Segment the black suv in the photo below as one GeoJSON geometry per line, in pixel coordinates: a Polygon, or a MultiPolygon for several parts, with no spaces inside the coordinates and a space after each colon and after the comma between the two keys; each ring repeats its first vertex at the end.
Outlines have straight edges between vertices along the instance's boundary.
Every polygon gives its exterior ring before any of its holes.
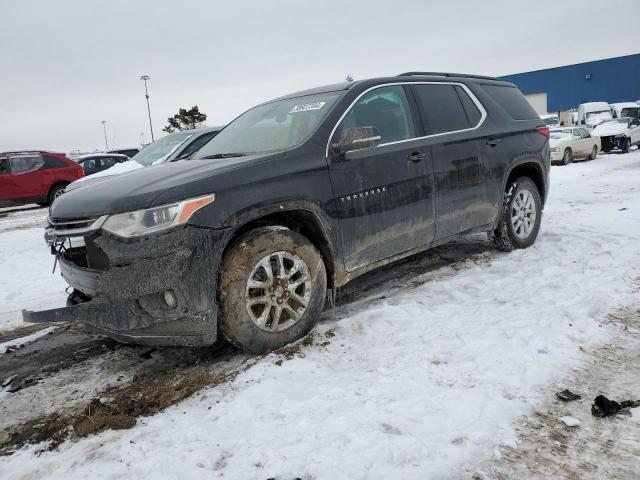
{"type": "Polygon", "coordinates": [[[487,232],[501,249],[527,248],[536,240],[548,187],[550,161],[547,128],[514,84],[487,77],[457,74],[413,72],[396,77],[372,79],[318,88],[288,95],[252,108],[234,120],[196,154],[195,159],[151,166],[68,192],[53,203],[45,235],[67,281],[75,288],[65,308],[37,312],[23,311],[25,321],[79,320],[119,340],[158,345],[208,345],[220,336],[251,352],[266,352],[296,340],[310,331],[335,289],[371,269],[473,232],[487,232]]]}

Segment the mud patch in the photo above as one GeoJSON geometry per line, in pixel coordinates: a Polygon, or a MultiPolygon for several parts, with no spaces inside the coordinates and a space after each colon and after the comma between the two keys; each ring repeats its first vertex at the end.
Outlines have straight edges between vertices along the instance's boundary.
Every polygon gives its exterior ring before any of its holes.
{"type": "Polygon", "coordinates": [[[0,331],[0,344],[20,338],[25,337],[51,326],[50,324],[33,324],[24,326],[13,329],[12,330],[0,331]]]}
{"type": "Polygon", "coordinates": [[[174,372],[157,375],[136,376],[129,385],[104,391],[97,397],[90,400],[87,404],[66,415],[52,414],[13,426],[6,430],[0,438],[0,455],[10,454],[25,444],[35,444],[48,441],[45,450],[55,449],[62,442],[71,439],[84,437],[108,429],[127,429],[136,425],[138,417],[153,415],[207,387],[216,385],[236,375],[240,370],[223,371],[214,373],[202,368],[198,368],[190,372],[174,372]]]}

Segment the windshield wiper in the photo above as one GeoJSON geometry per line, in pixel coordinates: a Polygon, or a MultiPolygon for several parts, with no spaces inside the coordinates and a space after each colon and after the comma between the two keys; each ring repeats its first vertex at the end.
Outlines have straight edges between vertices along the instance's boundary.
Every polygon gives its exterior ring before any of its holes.
{"type": "Polygon", "coordinates": [[[244,153],[219,153],[210,155],[206,156],[200,158],[202,159],[219,159],[230,158],[246,156],[248,154],[244,153]]]}

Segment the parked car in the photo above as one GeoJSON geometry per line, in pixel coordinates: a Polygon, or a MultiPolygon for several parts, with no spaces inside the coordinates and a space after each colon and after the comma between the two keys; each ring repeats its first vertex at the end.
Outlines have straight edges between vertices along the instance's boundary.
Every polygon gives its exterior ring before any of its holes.
{"type": "Polygon", "coordinates": [[[183,131],[167,135],[150,144],[129,160],[115,165],[81,180],[69,186],[67,190],[72,190],[102,181],[107,177],[118,175],[152,165],[180,160],[188,159],[204,145],[219,133],[223,127],[208,127],[192,130],[183,131]]]}
{"type": "Polygon", "coordinates": [[[557,126],[561,123],[560,122],[558,115],[555,115],[549,114],[547,115],[540,115],[540,117],[544,122],[544,123],[550,127],[557,126]]]}
{"type": "Polygon", "coordinates": [[[85,173],[85,177],[107,169],[110,168],[116,164],[131,160],[128,156],[123,154],[88,154],[75,159],[76,162],[81,165],[85,173]]]}
{"type": "Polygon", "coordinates": [[[127,148],[117,149],[107,150],[105,153],[125,155],[130,158],[132,157],[141,151],[141,149],[137,147],[129,147],[131,148],[127,148]]]}
{"type": "Polygon", "coordinates": [[[217,135],[224,127],[219,126],[217,127],[208,127],[191,130],[187,130],[167,135],[157,140],[149,145],[131,159],[144,166],[184,159],[188,159],[204,145],[217,135]]]}
{"type": "Polygon", "coordinates": [[[591,134],[585,127],[564,127],[551,129],[550,136],[551,162],[558,162],[564,165],[568,165],[572,160],[580,158],[590,160],[594,160],[597,156],[598,151],[601,149],[601,142],[599,137],[591,134]]]}
{"type": "Polygon", "coordinates": [[[67,158],[64,154],[42,151],[0,152],[0,206],[7,206],[31,203],[37,203],[44,206],[50,204],[63,193],[66,186],[70,183],[84,175],[82,168],[75,162],[67,158]]]}
{"type": "Polygon", "coordinates": [[[605,102],[589,102],[580,104],[578,108],[578,124],[590,128],[604,121],[612,119],[612,117],[609,104],[605,102]]]}
{"type": "Polygon", "coordinates": [[[609,152],[614,149],[618,149],[625,153],[629,153],[632,145],[640,145],[640,119],[627,117],[620,118],[600,123],[592,130],[592,134],[601,137],[602,149],[605,152],[609,152]]]}
{"type": "Polygon", "coordinates": [[[624,118],[631,118],[638,119],[639,106],[634,102],[622,102],[618,103],[610,104],[610,109],[613,119],[624,118]]]}
{"type": "Polygon", "coordinates": [[[113,177],[93,186],[69,191],[52,206],[45,237],[58,258],[63,277],[75,288],[67,307],[37,312],[23,311],[25,321],[79,320],[119,340],[148,344],[177,345],[209,345],[220,336],[251,352],[267,352],[303,337],[314,325],[330,292],[369,270],[474,232],[487,232],[500,249],[528,248],[537,238],[550,179],[549,130],[515,85],[487,76],[417,73],[344,83],[287,95],[252,108],[229,124],[188,162],[171,162],[113,177]],[[58,249],[69,238],[76,238],[76,247],[58,249]]]}

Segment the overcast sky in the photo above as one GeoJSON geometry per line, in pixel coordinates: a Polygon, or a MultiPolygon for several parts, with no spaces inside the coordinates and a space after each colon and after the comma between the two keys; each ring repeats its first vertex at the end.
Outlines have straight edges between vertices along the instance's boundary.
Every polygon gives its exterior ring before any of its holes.
{"type": "Polygon", "coordinates": [[[501,75],[640,52],[640,0],[536,0],[532,2],[509,0],[375,0],[359,1],[337,0],[229,1],[103,0],[0,0],[0,150],[31,148],[91,151],[105,146],[101,120],[107,121],[109,147],[136,146],[150,138],[143,84],[139,79],[141,73],[151,75],[150,98],[154,131],[157,139],[167,119],[181,107],[199,106],[208,116],[207,125],[224,124],[255,104],[289,92],[340,81],[349,73],[356,79],[397,74],[409,70],[447,71],[501,75]]]}

